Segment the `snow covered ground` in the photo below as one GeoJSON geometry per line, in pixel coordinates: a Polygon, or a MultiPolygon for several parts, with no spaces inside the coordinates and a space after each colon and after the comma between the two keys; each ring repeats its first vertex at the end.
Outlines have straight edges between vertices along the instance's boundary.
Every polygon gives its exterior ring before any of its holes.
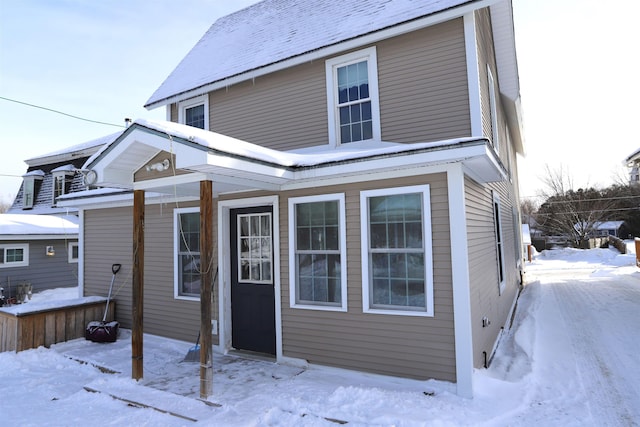
{"type": "MultiPolygon", "coordinates": [[[[199,386],[198,364],[180,362],[193,344],[144,335],[144,380],[138,383],[130,379],[130,332],[125,329],[116,344],[96,344],[82,339],[19,353],[0,353],[0,424],[8,426],[178,426],[195,424],[181,415],[199,420],[197,424],[223,426],[335,426],[338,419],[355,426],[640,426],[640,270],[635,265],[635,254],[623,255],[612,249],[575,250],[561,249],[538,253],[532,263],[527,263],[527,284],[519,300],[513,326],[503,337],[491,367],[474,372],[475,399],[469,400],[454,395],[452,384],[435,381],[413,381],[318,367],[305,369],[231,356],[215,355],[214,394],[207,405],[198,400],[199,386]],[[165,413],[114,399],[109,394],[176,413],[165,413]]],[[[75,298],[68,289],[35,296],[29,305],[53,298],[75,298]]]]}

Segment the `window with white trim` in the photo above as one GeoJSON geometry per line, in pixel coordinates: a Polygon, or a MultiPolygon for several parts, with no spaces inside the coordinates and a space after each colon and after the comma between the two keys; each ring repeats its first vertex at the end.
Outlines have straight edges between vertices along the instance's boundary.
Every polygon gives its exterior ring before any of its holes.
{"type": "Polygon", "coordinates": [[[79,255],[79,246],[78,242],[69,242],[68,245],[68,262],[71,263],[78,263],[79,255]]]}
{"type": "Polygon", "coordinates": [[[328,119],[329,139],[333,146],[363,140],[381,140],[379,103],[378,97],[377,62],[376,47],[372,47],[327,60],[325,64],[328,108],[328,119]]]}
{"type": "Polygon", "coordinates": [[[292,307],[342,311],[347,311],[346,258],[345,210],[344,193],[313,196],[289,198],[289,207],[290,303],[292,307]]]}
{"type": "Polygon", "coordinates": [[[430,185],[413,186],[366,191],[361,192],[362,255],[363,281],[363,307],[365,312],[404,315],[433,316],[433,280],[430,200],[430,185]]]}
{"type": "Polygon", "coordinates": [[[53,192],[52,205],[55,206],[56,204],[56,200],[58,197],[68,193],[69,191],[74,173],[67,171],[57,171],[53,173],[53,192]]]}
{"type": "Polygon", "coordinates": [[[39,184],[43,180],[44,172],[40,171],[37,171],[30,174],[23,176],[23,188],[22,209],[30,209],[34,206],[36,195],[36,180],[39,184]]]}
{"type": "Polygon", "coordinates": [[[180,208],[174,210],[174,298],[195,299],[200,297],[201,272],[200,257],[200,217],[199,208],[180,208]]]}
{"type": "Polygon", "coordinates": [[[504,290],[505,282],[504,248],[503,235],[501,221],[501,211],[500,198],[497,192],[493,191],[493,204],[494,226],[495,232],[496,252],[499,286],[499,290],[500,294],[504,290]]]}
{"type": "Polygon", "coordinates": [[[207,130],[209,129],[208,104],[208,95],[205,94],[191,99],[179,102],[178,107],[178,122],[187,125],[198,128],[207,130]]]}
{"type": "Polygon", "coordinates": [[[499,153],[499,131],[498,127],[497,104],[496,91],[494,78],[490,68],[487,63],[487,72],[488,84],[490,107],[491,124],[492,138],[492,143],[495,150],[499,153]]]}
{"type": "Polygon", "coordinates": [[[29,245],[25,243],[23,244],[10,244],[0,245],[0,268],[24,267],[29,265],[29,245]]]}

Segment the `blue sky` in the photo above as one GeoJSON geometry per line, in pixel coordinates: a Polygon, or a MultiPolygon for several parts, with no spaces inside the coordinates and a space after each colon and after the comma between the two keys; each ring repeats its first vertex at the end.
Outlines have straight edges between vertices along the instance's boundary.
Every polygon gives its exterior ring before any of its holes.
{"type": "MultiPolygon", "coordinates": [[[[187,3],[168,0],[115,0],[98,2],[86,0],[28,0],[18,1],[0,0],[0,97],[18,100],[116,126],[91,123],[0,99],[0,145],[5,149],[0,159],[0,199],[9,200],[17,193],[26,166],[23,160],[116,132],[126,117],[165,119],[165,108],[148,111],[141,106],[216,19],[255,2],[251,0],[194,0],[187,3]]],[[[639,116],[640,83],[632,56],[640,39],[640,29],[633,20],[640,15],[640,2],[615,0],[606,3],[592,0],[513,0],[527,155],[520,163],[522,196],[533,196],[542,185],[539,179],[546,164],[555,169],[562,164],[573,178],[576,186],[611,184],[614,175],[622,172],[622,160],[640,147],[634,126],[639,116]]]]}

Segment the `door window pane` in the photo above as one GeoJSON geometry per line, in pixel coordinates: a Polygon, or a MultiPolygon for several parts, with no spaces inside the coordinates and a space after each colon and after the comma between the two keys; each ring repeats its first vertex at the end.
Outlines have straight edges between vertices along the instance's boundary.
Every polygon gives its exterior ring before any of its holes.
{"type": "Polygon", "coordinates": [[[273,258],[272,257],[272,220],[271,213],[259,213],[257,214],[243,214],[237,216],[238,226],[238,279],[245,282],[262,283],[268,284],[272,283],[273,258]]]}

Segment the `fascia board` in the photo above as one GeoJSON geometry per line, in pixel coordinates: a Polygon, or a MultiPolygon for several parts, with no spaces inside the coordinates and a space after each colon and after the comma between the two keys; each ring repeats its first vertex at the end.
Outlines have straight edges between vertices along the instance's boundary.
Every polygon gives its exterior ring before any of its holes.
{"type": "Polygon", "coordinates": [[[4,235],[0,236],[0,241],[21,241],[44,240],[63,240],[77,238],[78,236],[78,232],[70,232],[65,234],[26,234],[4,235]]]}

